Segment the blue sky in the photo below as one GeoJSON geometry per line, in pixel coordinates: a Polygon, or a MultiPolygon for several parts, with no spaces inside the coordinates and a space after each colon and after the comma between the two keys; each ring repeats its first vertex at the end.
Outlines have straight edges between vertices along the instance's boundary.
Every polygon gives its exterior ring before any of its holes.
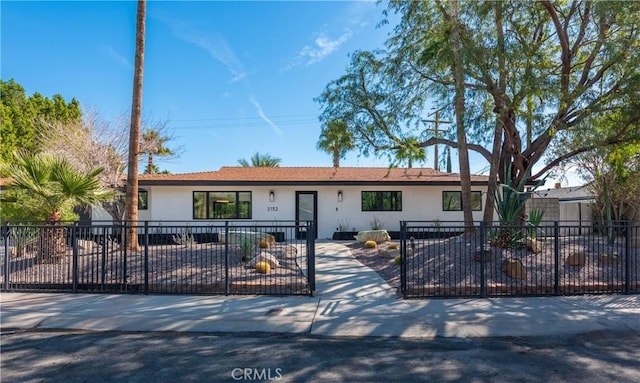
{"type": "MultiPolygon", "coordinates": [[[[184,149],[179,158],[159,163],[160,168],[176,173],[215,170],[222,166],[236,165],[239,158],[249,158],[254,152],[267,153],[282,160],[281,166],[332,166],[331,156],[315,148],[322,125],[318,122],[319,104],[313,101],[330,81],[342,76],[349,61],[348,54],[355,51],[381,48],[393,26],[377,27],[382,18],[383,6],[370,1],[299,1],[229,2],[207,1],[186,2],[148,1],[143,103],[143,114],[148,121],[167,121],[176,145],[184,149]]],[[[3,80],[14,79],[30,94],[37,92],[47,96],[59,93],[68,100],[74,97],[85,107],[97,110],[101,117],[108,120],[130,111],[133,73],[136,1],[32,2],[1,1],[1,76],[3,80]]],[[[341,166],[389,166],[388,160],[362,157],[355,151],[341,161],[341,166]]],[[[477,174],[486,168],[485,162],[473,155],[471,170],[477,174]]],[[[428,149],[426,166],[433,166],[433,151],[428,149]]],[[[458,159],[453,158],[455,172],[458,159]]]]}

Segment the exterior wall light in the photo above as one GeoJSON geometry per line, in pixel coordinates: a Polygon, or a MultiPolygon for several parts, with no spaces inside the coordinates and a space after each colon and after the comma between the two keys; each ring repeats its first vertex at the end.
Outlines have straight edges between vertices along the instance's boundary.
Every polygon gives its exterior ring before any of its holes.
{"type": "Polygon", "coordinates": [[[269,202],[274,202],[275,200],[275,192],[272,190],[270,190],[269,193],[269,202]]]}
{"type": "Polygon", "coordinates": [[[343,193],[340,189],[337,193],[337,198],[338,202],[342,202],[343,200],[343,193]]]}

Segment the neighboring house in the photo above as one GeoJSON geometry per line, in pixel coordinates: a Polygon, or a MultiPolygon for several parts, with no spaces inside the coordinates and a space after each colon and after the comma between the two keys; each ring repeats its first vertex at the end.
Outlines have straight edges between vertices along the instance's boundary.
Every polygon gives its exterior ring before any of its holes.
{"type": "MultiPolygon", "coordinates": [[[[279,221],[314,221],[318,238],[330,238],[340,228],[347,231],[370,230],[374,219],[382,223],[385,229],[398,232],[401,220],[441,221],[444,226],[449,220],[460,226],[462,221],[460,176],[456,174],[439,172],[428,168],[391,169],[384,168],[250,167],[223,167],[217,171],[196,173],[140,175],[139,188],[147,204],[139,210],[139,219],[151,221],[176,221],[188,223],[193,226],[228,220],[279,221]]],[[[472,176],[474,219],[481,220],[488,178],[484,176],[472,176]]]]}
{"type": "MultiPolygon", "coordinates": [[[[544,189],[539,189],[533,193],[532,197],[527,204],[528,210],[535,208],[544,209],[543,225],[552,225],[556,221],[561,221],[563,225],[578,226],[581,228],[587,228],[593,226],[593,212],[592,207],[595,201],[594,197],[589,190],[589,185],[575,186],[562,188],[559,183],[556,183],[554,188],[544,189]]],[[[568,230],[575,231],[575,229],[566,229],[568,230]]]]}

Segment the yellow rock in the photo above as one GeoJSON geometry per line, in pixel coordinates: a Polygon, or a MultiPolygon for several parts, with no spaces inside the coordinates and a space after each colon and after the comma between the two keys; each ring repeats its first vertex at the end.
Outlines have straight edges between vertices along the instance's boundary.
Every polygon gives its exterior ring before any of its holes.
{"type": "Polygon", "coordinates": [[[270,273],[271,267],[268,262],[258,262],[255,267],[257,272],[264,274],[270,273]]]}

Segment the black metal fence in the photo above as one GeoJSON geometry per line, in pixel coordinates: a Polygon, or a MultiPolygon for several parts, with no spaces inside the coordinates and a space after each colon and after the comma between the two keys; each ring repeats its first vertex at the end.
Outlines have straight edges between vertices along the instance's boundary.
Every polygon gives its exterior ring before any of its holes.
{"type": "Polygon", "coordinates": [[[315,289],[315,240],[299,234],[313,231],[310,223],[280,222],[276,224],[264,222],[229,222],[205,225],[141,222],[137,224],[139,250],[133,251],[127,250],[127,225],[99,224],[84,225],[77,223],[59,226],[24,224],[6,225],[2,227],[2,265],[0,279],[0,287],[5,291],[109,292],[114,293],[175,294],[249,294],[272,295],[311,295],[315,289]]]}
{"type": "Polygon", "coordinates": [[[415,222],[403,221],[401,225],[401,292],[405,298],[420,297],[477,297],[628,293],[640,293],[640,226],[632,226],[628,221],[611,225],[595,225],[587,230],[580,223],[556,222],[551,226],[532,228],[510,227],[488,227],[481,224],[471,227],[440,222],[415,222]]]}

